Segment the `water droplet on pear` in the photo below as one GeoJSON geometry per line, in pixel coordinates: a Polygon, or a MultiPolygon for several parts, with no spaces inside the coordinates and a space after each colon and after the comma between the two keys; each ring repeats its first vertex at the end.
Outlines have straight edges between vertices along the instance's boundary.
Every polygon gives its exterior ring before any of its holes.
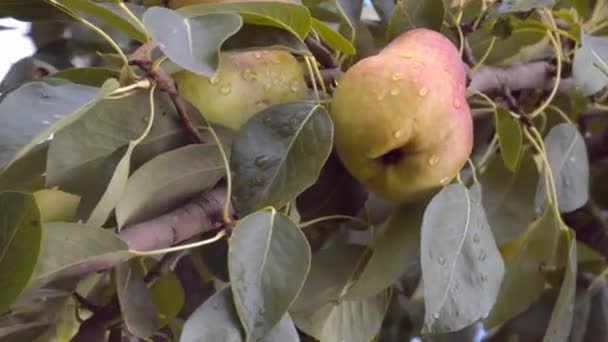
{"type": "Polygon", "coordinates": [[[247,68],[248,69],[243,70],[242,74],[242,78],[247,81],[251,81],[255,79],[256,75],[255,74],[251,69],[247,68]]]}
{"type": "Polygon", "coordinates": [[[219,84],[220,80],[220,78],[216,76],[213,77],[209,79],[209,83],[212,85],[216,85],[219,84]]]}
{"type": "Polygon", "coordinates": [[[393,73],[392,76],[392,80],[396,81],[404,79],[404,75],[401,73],[393,73]]]}
{"type": "Polygon", "coordinates": [[[394,87],[390,90],[390,94],[393,96],[395,96],[399,94],[400,90],[398,87],[394,87]]]}
{"type": "Polygon", "coordinates": [[[230,94],[231,90],[231,84],[229,83],[222,85],[219,90],[220,94],[225,95],[226,95],[230,94]]]}
{"type": "Polygon", "coordinates": [[[428,88],[424,87],[420,88],[418,93],[419,95],[419,96],[423,97],[427,95],[428,93],[428,88]]]}
{"type": "Polygon", "coordinates": [[[434,166],[438,164],[440,160],[439,156],[435,155],[431,155],[427,161],[428,165],[430,166],[434,166]]]}
{"type": "Polygon", "coordinates": [[[289,87],[291,91],[295,93],[295,92],[299,91],[300,87],[300,85],[298,81],[294,80],[290,82],[290,86],[289,87]]]}
{"type": "Polygon", "coordinates": [[[461,108],[461,103],[459,99],[455,98],[453,102],[454,107],[457,109],[461,108]]]}

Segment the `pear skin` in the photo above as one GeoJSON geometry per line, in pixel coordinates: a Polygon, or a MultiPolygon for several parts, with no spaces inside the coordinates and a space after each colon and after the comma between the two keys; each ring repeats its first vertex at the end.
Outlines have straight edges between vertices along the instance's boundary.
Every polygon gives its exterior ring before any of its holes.
{"type": "Polygon", "coordinates": [[[397,202],[412,202],[431,195],[454,178],[465,164],[471,152],[473,143],[473,129],[471,113],[465,98],[465,84],[466,70],[454,45],[439,33],[425,29],[415,29],[399,36],[383,49],[379,54],[363,59],[350,68],[341,78],[335,90],[331,110],[335,133],[335,147],[340,158],[349,172],[357,179],[380,197],[397,202]]]}
{"type": "Polygon", "coordinates": [[[276,50],[258,50],[256,51],[222,53],[220,57],[220,64],[217,75],[212,78],[204,77],[185,70],[175,73],[173,77],[177,83],[182,96],[196,107],[210,122],[234,129],[238,129],[254,114],[270,106],[282,103],[304,100],[308,94],[303,70],[294,56],[287,52],[276,50]]]}

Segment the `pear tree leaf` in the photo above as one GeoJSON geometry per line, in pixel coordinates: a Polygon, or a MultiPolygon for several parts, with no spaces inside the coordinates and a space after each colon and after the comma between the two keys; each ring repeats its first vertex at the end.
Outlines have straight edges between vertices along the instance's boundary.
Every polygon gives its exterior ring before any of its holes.
{"type": "Polygon", "coordinates": [[[223,50],[242,50],[265,49],[274,49],[285,50],[297,55],[310,55],[310,51],[301,39],[286,31],[270,26],[263,26],[259,25],[245,24],[237,33],[226,40],[222,47],[223,50]]]}
{"type": "Polygon", "coordinates": [[[98,88],[73,84],[68,82],[52,83],[38,81],[26,84],[5,95],[0,103],[0,117],[2,121],[0,128],[0,135],[2,139],[2,147],[0,147],[0,163],[13,162],[23,156],[39,143],[49,138],[53,133],[77,119],[83,108],[86,108],[106,93],[118,87],[117,83],[110,81],[102,91],[98,88]]]}
{"type": "Polygon", "coordinates": [[[209,298],[192,313],[185,322],[179,342],[215,341],[234,342],[240,342],[244,341],[244,334],[242,330],[236,310],[234,306],[232,293],[229,287],[225,287],[219,290],[209,298]]]}
{"type": "Polygon", "coordinates": [[[360,20],[363,6],[363,2],[359,1],[341,0],[329,0],[328,3],[332,4],[336,11],[340,19],[341,23],[341,27],[340,31],[343,32],[347,39],[354,43],[356,36],[356,30],[357,24],[360,20]]]}
{"type": "Polygon", "coordinates": [[[496,129],[500,145],[501,155],[504,162],[508,169],[515,173],[522,151],[523,143],[523,135],[521,127],[517,120],[513,118],[509,111],[501,107],[497,107],[495,111],[495,121],[496,129]]]}
{"type": "Polygon", "coordinates": [[[542,342],[561,341],[567,341],[570,334],[573,323],[576,292],[577,268],[577,245],[573,230],[569,230],[564,233],[567,241],[568,251],[567,255],[565,256],[567,260],[564,275],[560,292],[552,312],[547,331],[542,342]]]}
{"type": "Polygon", "coordinates": [[[445,11],[443,0],[429,0],[425,1],[407,0],[399,0],[396,4],[394,11],[392,13],[387,29],[387,39],[389,40],[404,32],[417,28],[425,28],[440,31],[444,21],[445,11]]]}
{"type": "Polygon", "coordinates": [[[220,47],[227,38],[235,34],[242,27],[242,20],[237,14],[223,13],[215,13],[197,17],[187,18],[172,10],[160,7],[152,7],[147,10],[143,17],[143,23],[153,39],[166,56],[181,67],[203,76],[212,77],[216,72],[219,65],[219,55],[220,47]]]}
{"type": "Polygon", "coordinates": [[[51,143],[47,160],[47,185],[59,187],[67,191],[81,196],[82,200],[79,210],[79,217],[86,219],[94,218],[96,224],[101,225],[122,195],[126,182],[126,178],[132,169],[131,154],[139,163],[147,161],[142,157],[152,157],[166,147],[162,141],[168,130],[173,130],[178,124],[171,110],[167,109],[169,101],[168,97],[158,94],[154,97],[155,117],[151,119],[149,91],[138,91],[132,95],[116,99],[108,99],[100,101],[87,110],[77,121],[57,132],[51,143]],[[153,125],[148,133],[144,135],[149,125],[153,125]]]}
{"type": "Polygon", "coordinates": [[[286,216],[273,210],[272,212],[260,211],[247,216],[239,221],[230,240],[228,255],[229,272],[236,309],[246,333],[247,341],[256,340],[268,334],[279,322],[298,295],[309,272],[311,255],[310,248],[305,236],[298,226],[286,216]]]}
{"type": "Polygon", "coordinates": [[[539,178],[537,168],[533,158],[530,153],[523,153],[520,161],[514,171],[509,170],[501,158],[495,158],[490,161],[486,169],[480,176],[483,194],[482,201],[487,217],[497,243],[500,244],[511,241],[527,228],[529,223],[533,221],[536,215],[534,208],[535,193],[539,178]]]}
{"type": "Polygon", "coordinates": [[[38,187],[44,186],[44,174],[46,171],[46,162],[49,145],[48,141],[37,145],[30,151],[5,169],[0,171],[0,191],[9,190],[34,190],[38,187]],[[43,184],[39,184],[41,180],[43,184]]]}
{"type": "MultiPolygon", "coordinates": [[[[515,24],[511,33],[508,37],[501,39],[496,39],[492,48],[484,63],[488,65],[520,63],[529,61],[533,56],[538,55],[538,50],[544,48],[549,42],[545,32],[534,29],[533,23],[522,21],[515,24]]],[[[469,34],[470,45],[474,56],[478,59],[482,57],[490,47],[491,41],[495,38],[494,33],[489,29],[483,27],[469,34]]],[[[477,88],[477,84],[472,83],[473,88],[477,88]]]]}
{"type": "Polygon", "coordinates": [[[322,21],[318,20],[314,18],[311,18],[312,27],[319,36],[323,42],[327,44],[331,48],[336,51],[339,51],[347,55],[352,55],[356,54],[356,50],[352,43],[348,40],[341,34],[333,29],[322,21]]]}
{"type": "Polygon", "coordinates": [[[69,17],[49,4],[41,0],[5,0],[0,2],[0,17],[10,17],[22,21],[32,22],[54,20],[69,20],[69,17]]]}
{"type": "Polygon", "coordinates": [[[176,11],[188,18],[194,18],[213,13],[236,13],[240,15],[245,23],[254,25],[274,27],[288,32],[300,39],[304,39],[307,35],[311,26],[311,18],[309,10],[304,6],[298,3],[280,2],[258,2],[249,3],[245,2],[229,3],[203,3],[191,6],[182,7],[176,11]]]}
{"type": "Polygon", "coordinates": [[[142,276],[130,267],[129,263],[123,263],[115,267],[116,286],[119,303],[122,315],[126,326],[129,331],[137,337],[144,338],[151,336],[157,329],[158,322],[156,306],[153,297],[142,276]]]}
{"type": "Polygon", "coordinates": [[[108,25],[114,29],[118,30],[126,34],[130,37],[142,43],[147,42],[147,34],[129,20],[101,4],[98,4],[93,1],[87,0],[44,0],[75,19],[81,14],[90,16],[108,25]]]}
{"type": "Polygon", "coordinates": [[[540,217],[535,221],[515,240],[510,243],[508,248],[501,246],[501,250],[505,256],[506,271],[496,303],[485,323],[488,328],[492,328],[516,316],[524,311],[539,298],[545,288],[545,277],[544,270],[548,265],[552,265],[558,246],[560,233],[559,224],[552,208],[546,208],[540,217]],[[506,248],[509,252],[505,253],[506,248]]]}
{"type": "Polygon", "coordinates": [[[40,253],[42,234],[40,213],[33,195],[19,192],[0,192],[0,212],[2,216],[0,223],[0,289],[0,313],[5,312],[24,290],[34,272],[40,253]]]}
{"type": "MultiPolygon", "coordinates": [[[[150,293],[154,301],[159,320],[159,328],[166,326],[170,320],[174,319],[179,314],[183,307],[186,299],[186,294],[178,276],[174,272],[169,272],[163,274],[150,285],[150,293]]],[[[132,267],[135,265],[142,267],[146,274],[158,263],[152,258],[145,258],[142,263],[131,263],[132,267]]]]}
{"type": "Polygon", "coordinates": [[[608,337],[608,325],[605,323],[608,322],[608,285],[606,284],[600,287],[598,292],[591,298],[591,311],[589,315],[589,321],[587,325],[587,329],[583,342],[590,342],[606,340],[608,337]]]}
{"type": "Polygon", "coordinates": [[[318,251],[313,255],[310,272],[302,289],[289,311],[295,321],[298,328],[312,336],[319,337],[327,318],[329,311],[339,300],[345,287],[363,256],[365,252],[365,247],[353,245],[339,245],[318,251]]]}
{"type": "Polygon", "coordinates": [[[234,139],[231,156],[231,166],[233,171],[235,206],[239,214],[246,214],[265,206],[281,207],[315,183],[331,151],[333,135],[333,126],[328,114],[323,107],[303,102],[293,102],[274,106],[258,113],[240,129],[234,139]]]}
{"type": "Polygon", "coordinates": [[[97,263],[101,264],[126,260],[130,257],[129,249],[126,243],[118,236],[111,231],[93,226],[75,223],[52,222],[43,224],[40,258],[30,282],[32,287],[42,285],[60,276],[68,276],[74,272],[79,273],[78,267],[88,263],[97,263]]]}
{"type": "Polygon", "coordinates": [[[113,78],[118,79],[120,76],[120,72],[116,70],[107,68],[97,67],[85,67],[81,68],[72,68],[61,70],[46,77],[51,78],[62,79],[67,80],[76,84],[86,85],[96,87],[100,87],[108,79],[113,78]]]}
{"type": "Polygon", "coordinates": [[[598,72],[597,65],[602,65],[603,61],[608,60],[608,38],[592,36],[583,32],[581,34],[581,46],[575,52],[572,71],[575,84],[582,93],[587,96],[592,95],[598,92],[608,85],[608,78],[604,73],[598,72]]]}
{"type": "Polygon", "coordinates": [[[421,260],[425,302],[425,327],[430,332],[452,332],[463,328],[487,316],[494,305],[504,273],[504,264],[497,247],[481,203],[482,190],[480,183],[476,183],[469,189],[459,184],[448,185],[431,200],[424,213],[421,235],[421,260]]]}
{"type": "Polygon", "coordinates": [[[371,244],[371,256],[355,282],[344,296],[344,300],[361,299],[376,295],[390,286],[404,273],[410,264],[420,262],[420,233],[425,204],[413,204],[411,205],[402,205],[395,209],[390,217],[383,225],[371,244]]]}
{"type": "Polygon", "coordinates": [[[176,203],[181,203],[197,194],[201,193],[216,184],[225,173],[222,158],[216,145],[210,144],[196,144],[185,146],[163,154],[153,159],[135,171],[128,181],[124,192],[116,207],[116,215],[119,227],[122,227],[147,220],[165,213],[175,207],[176,203]]]}
{"type": "MultiPolygon", "coordinates": [[[[589,164],[585,142],[578,130],[574,125],[567,123],[564,123],[554,126],[546,137],[544,143],[550,167],[555,183],[558,204],[561,212],[571,212],[583,206],[587,201],[589,197],[589,164]]],[[[543,176],[538,184],[535,202],[536,208],[541,208],[545,205],[546,199],[545,182],[543,176]]]]}
{"type": "MultiPolygon", "coordinates": [[[[241,342],[245,341],[243,331],[234,305],[232,293],[229,287],[224,287],[216,292],[200,306],[195,311],[185,322],[182,334],[179,341],[184,342],[211,341],[236,342],[241,342]]],[[[299,342],[300,340],[292,320],[289,314],[285,314],[276,327],[260,340],[260,342],[299,342]]]]}

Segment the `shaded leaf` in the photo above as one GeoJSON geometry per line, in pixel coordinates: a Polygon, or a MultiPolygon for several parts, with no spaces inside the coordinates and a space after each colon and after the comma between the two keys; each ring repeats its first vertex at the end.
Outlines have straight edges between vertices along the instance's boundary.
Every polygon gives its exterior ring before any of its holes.
{"type": "Polygon", "coordinates": [[[564,256],[567,260],[562,284],[560,292],[552,312],[547,331],[542,341],[550,342],[553,341],[564,341],[568,340],[573,321],[574,311],[574,303],[576,292],[577,264],[577,246],[574,232],[569,230],[565,233],[568,249],[568,253],[564,256]]]}
{"type": "Polygon", "coordinates": [[[238,213],[245,214],[268,205],[279,208],[294,198],[315,182],[331,150],[333,135],[333,126],[328,114],[323,107],[308,103],[296,102],[273,106],[257,114],[241,128],[234,139],[232,147],[231,165],[233,170],[235,206],[238,213]]]}
{"type": "Polygon", "coordinates": [[[233,3],[225,2],[223,3],[203,3],[196,5],[183,7],[177,10],[181,14],[185,17],[194,18],[206,15],[212,13],[238,13],[243,19],[245,23],[264,26],[270,26],[287,31],[303,40],[310,30],[310,13],[307,8],[297,3],[281,2],[239,2],[233,3]]]}
{"type": "Polygon", "coordinates": [[[239,221],[230,240],[228,264],[232,291],[234,295],[235,306],[246,333],[248,341],[258,339],[265,335],[277,325],[297,296],[303,285],[310,268],[310,247],[301,229],[287,217],[282,214],[273,212],[257,212],[246,217],[239,221]]]}
{"type": "Polygon", "coordinates": [[[481,185],[475,183],[470,190],[459,184],[448,185],[431,200],[424,213],[421,236],[421,259],[425,301],[425,327],[430,332],[452,332],[463,328],[487,316],[494,305],[504,273],[504,265],[495,242],[484,211],[481,205],[481,185]]]}
{"type": "Polygon", "coordinates": [[[324,165],[316,182],[298,196],[296,200],[298,212],[303,221],[310,220],[324,216],[331,215],[348,215],[355,216],[363,207],[367,198],[367,192],[363,187],[344,167],[335,153],[332,153],[324,165]]]}
{"type": "Polygon", "coordinates": [[[147,220],[164,214],[179,204],[212,187],[225,173],[223,162],[217,146],[212,144],[198,144],[194,145],[188,145],[160,155],[142,166],[129,178],[124,192],[116,207],[116,215],[119,226],[122,227],[147,220]]]}
{"type": "Polygon", "coordinates": [[[306,55],[310,55],[309,50],[302,40],[286,31],[274,27],[257,25],[245,24],[237,33],[226,40],[222,47],[223,50],[238,50],[268,48],[286,50],[295,54],[306,55]]]}
{"type": "Polygon", "coordinates": [[[0,223],[0,289],[0,313],[4,313],[24,290],[34,271],[39,255],[42,235],[40,214],[35,199],[32,195],[18,192],[1,192],[0,197],[0,212],[2,216],[0,223]]]}
{"type": "Polygon", "coordinates": [[[238,15],[225,13],[217,13],[191,18],[187,18],[174,11],[160,7],[151,7],[144,13],[143,22],[152,38],[167,57],[180,66],[197,74],[210,77],[215,74],[219,65],[219,50],[224,41],[238,31],[242,24],[242,20],[238,15]]]}
{"type": "Polygon", "coordinates": [[[179,342],[215,341],[234,342],[240,342],[244,341],[243,335],[238,316],[234,307],[232,294],[228,286],[219,290],[208,299],[192,313],[185,322],[179,342]]]}
{"type": "Polygon", "coordinates": [[[46,161],[49,144],[48,141],[35,146],[32,150],[3,170],[0,170],[0,191],[7,190],[34,190],[38,187],[44,186],[44,177],[43,175],[46,171],[46,161]]]}
{"type": "Polygon", "coordinates": [[[119,265],[115,267],[116,287],[116,291],[118,298],[123,319],[129,332],[140,338],[150,337],[157,329],[157,315],[156,306],[151,293],[141,275],[133,270],[127,262],[119,265]]]}
{"type": "Polygon", "coordinates": [[[63,13],[47,3],[41,0],[3,0],[0,4],[0,17],[11,17],[23,21],[31,21],[64,20],[69,18],[63,13]]]}
{"type": "Polygon", "coordinates": [[[392,215],[385,223],[371,244],[371,256],[355,282],[344,297],[345,300],[365,298],[376,295],[384,290],[392,284],[405,272],[409,265],[420,262],[420,233],[425,203],[419,204],[403,205],[394,210],[392,215]]]}
{"type": "Polygon", "coordinates": [[[54,72],[57,70],[53,65],[38,59],[31,57],[25,57],[12,64],[10,68],[3,77],[0,86],[0,93],[6,93],[11,91],[29,81],[35,81],[50,73],[54,72]]]}
{"type": "Polygon", "coordinates": [[[64,79],[77,84],[99,87],[109,78],[114,78],[118,79],[120,75],[119,71],[111,69],[99,67],[86,67],[82,68],[72,68],[59,71],[47,76],[50,78],[55,78],[64,79]]]}
{"type": "Polygon", "coordinates": [[[548,208],[543,211],[542,216],[532,223],[527,230],[507,246],[501,246],[501,251],[505,259],[506,271],[496,303],[490,315],[486,321],[486,325],[490,328],[494,327],[512,318],[527,309],[532,303],[538,299],[545,287],[545,278],[544,269],[549,265],[553,264],[554,256],[557,250],[560,232],[557,219],[552,209],[548,208]]]}
{"type": "Polygon", "coordinates": [[[575,51],[572,70],[575,83],[585,96],[593,95],[608,85],[608,77],[597,69],[596,64],[599,62],[608,60],[608,38],[604,37],[595,37],[582,32],[581,35],[581,47],[575,51]]]}
{"type": "Polygon", "coordinates": [[[591,299],[591,311],[589,316],[589,320],[586,331],[584,341],[589,342],[602,341],[608,339],[608,287],[605,283],[591,299]]]}
{"type": "Polygon", "coordinates": [[[129,255],[128,247],[124,241],[111,231],[92,226],[75,223],[44,223],[42,231],[42,240],[40,257],[31,281],[32,285],[41,285],[59,276],[68,276],[73,271],[78,272],[78,267],[86,263],[98,263],[103,264],[128,259],[129,255]]]}
{"type": "Polygon", "coordinates": [[[424,1],[410,0],[398,0],[387,27],[387,41],[404,32],[417,28],[425,28],[440,31],[442,26],[445,14],[444,4],[442,0],[428,0],[424,1]]]}
{"type": "Polygon", "coordinates": [[[512,117],[509,111],[501,107],[497,107],[495,111],[495,119],[496,131],[499,139],[502,159],[509,170],[515,172],[522,151],[523,143],[523,135],[521,127],[518,121],[512,117]]]}
{"type": "MultiPolygon", "coordinates": [[[[589,197],[589,164],[585,142],[575,126],[564,122],[553,127],[545,139],[545,147],[552,174],[554,179],[559,207],[561,212],[570,212],[579,208],[585,204],[589,197]]],[[[544,207],[546,199],[544,175],[538,184],[535,202],[535,205],[538,209],[544,207]]]]}
{"type": "Polygon", "coordinates": [[[536,165],[530,153],[524,153],[514,173],[507,169],[501,158],[494,158],[488,165],[485,171],[479,176],[483,194],[482,201],[489,222],[496,240],[500,244],[511,241],[524,231],[536,216],[534,208],[534,200],[539,177],[536,165]]]}

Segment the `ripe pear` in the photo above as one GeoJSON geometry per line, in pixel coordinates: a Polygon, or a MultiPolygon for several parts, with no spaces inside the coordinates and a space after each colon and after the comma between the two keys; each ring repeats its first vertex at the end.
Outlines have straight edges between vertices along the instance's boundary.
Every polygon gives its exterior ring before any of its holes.
{"type": "Polygon", "coordinates": [[[457,50],[449,40],[437,32],[425,29],[415,29],[400,35],[376,55],[363,59],[346,71],[334,92],[331,114],[335,129],[335,147],[340,158],[348,171],[357,179],[379,196],[392,201],[411,202],[427,197],[452,180],[465,164],[472,150],[473,136],[472,116],[465,98],[466,69],[457,50]]]}
{"type": "Polygon", "coordinates": [[[210,78],[198,75],[186,70],[177,72],[173,76],[178,85],[181,95],[198,109],[210,122],[222,125],[233,129],[238,129],[254,114],[272,105],[288,102],[305,100],[307,93],[307,88],[303,70],[294,56],[287,52],[276,50],[257,50],[244,52],[229,52],[221,54],[218,72],[214,77],[210,78]]]}

